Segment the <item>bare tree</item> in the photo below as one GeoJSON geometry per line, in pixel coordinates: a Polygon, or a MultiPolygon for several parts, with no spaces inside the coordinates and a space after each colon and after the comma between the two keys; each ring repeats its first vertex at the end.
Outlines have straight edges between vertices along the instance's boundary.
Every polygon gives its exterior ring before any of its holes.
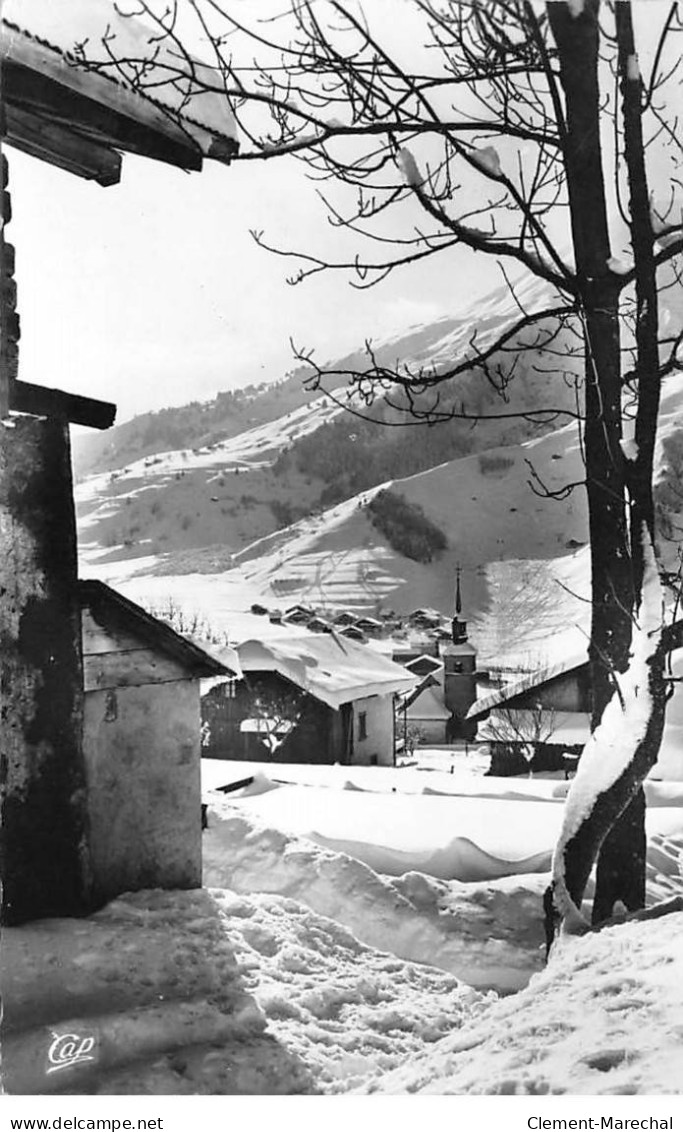
{"type": "Polygon", "coordinates": [[[519,709],[502,706],[496,707],[486,721],[486,732],[487,740],[508,749],[519,751],[526,760],[531,774],[531,763],[540,746],[550,742],[557,727],[557,718],[554,709],[545,707],[540,703],[533,703],[519,709]]]}
{"type": "Polygon", "coordinates": [[[301,717],[305,704],[305,695],[296,688],[276,688],[270,683],[252,679],[247,681],[249,696],[249,710],[251,714],[248,719],[243,720],[242,727],[246,724],[264,744],[272,758],[293,730],[301,717]]]}
{"type": "MultiPolygon", "coordinates": [[[[368,415],[380,395],[412,425],[448,418],[476,419],[516,415],[509,397],[520,357],[532,350],[544,358],[549,396],[525,416],[545,424],[573,413],[581,423],[591,549],[592,622],[589,654],[595,727],[614,703],[624,715],[639,686],[626,678],[637,658],[648,689],[648,716],[626,763],[600,782],[594,802],[559,848],[557,914],[579,908],[589,870],[600,853],[595,916],[606,917],[617,899],[638,908],[644,897],[643,777],[656,758],[669,686],[663,664],[673,636],[652,613],[654,597],[640,620],[645,562],[654,563],[653,462],[662,379],[679,368],[680,325],[660,319],[660,300],[680,287],[678,258],[683,248],[679,144],[674,109],[680,95],[682,21],[678,3],[648,4],[637,42],[631,0],[601,4],[598,0],[411,0],[400,9],[409,33],[401,42],[390,23],[378,24],[371,0],[293,0],[248,27],[230,0],[189,0],[156,11],[152,0],[137,0],[168,52],[163,57],[169,83],[190,71],[188,90],[223,90],[242,130],[241,161],[265,161],[293,155],[304,161],[345,250],[354,235],[368,251],[343,252],[335,263],[310,251],[293,253],[254,233],[260,245],[295,261],[294,284],[330,269],[349,271],[354,287],[373,287],[393,272],[437,257],[453,257],[454,268],[470,252],[494,257],[509,285],[510,314],[492,337],[474,330],[448,366],[383,365],[368,342],[366,366],[353,372],[326,372],[306,349],[297,352],[312,368],[312,385],[344,377],[355,397],[350,410],[368,415]],[[454,380],[474,371],[502,396],[501,407],[477,412],[452,396],[454,380]],[[192,67],[190,16],[212,51],[212,69],[192,67]],[[555,402],[558,381],[568,376],[582,385],[575,410],[555,402]]],[[[153,95],[160,76],[143,61],[121,57],[107,36],[97,53],[82,45],[77,59],[153,95]]]]}

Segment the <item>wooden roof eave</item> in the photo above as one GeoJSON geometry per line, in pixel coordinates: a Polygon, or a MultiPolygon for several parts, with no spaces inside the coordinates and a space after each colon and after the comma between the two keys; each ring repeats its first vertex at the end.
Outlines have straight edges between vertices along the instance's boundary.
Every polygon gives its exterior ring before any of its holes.
{"type": "Polygon", "coordinates": [[[231,118],[226,110],[225,133],[216,132],[192,116],[192,98],[187,108],[167,106],[142,91],[131,89],[110,74],[93,72],[81,66],[67,53],[4,19],[0,28],[0,60],[2,64],[3,98],[6,109],[6,140],[15,147],[106,187],[119,181],[122,161],[118,151],[131,152],[190,170],[201,170],[204,156],[228,164],[238,149],[231,118]]]}
{"type": "Polygon", "coordinates": [[[85,179],[94,181],[104,188],[119,183],[121,176],[122,159],[120,154],[109,146],[86,138],[56,123],[47,121],[38,114],[25,111],[21,108],[5,102],[5,141],[16,149],[85,179]]]}

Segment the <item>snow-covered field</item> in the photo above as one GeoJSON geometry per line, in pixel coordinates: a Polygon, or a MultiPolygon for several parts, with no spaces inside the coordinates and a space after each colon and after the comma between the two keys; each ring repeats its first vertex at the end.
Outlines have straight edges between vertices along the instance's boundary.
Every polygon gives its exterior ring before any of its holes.
{"type": "MultiPolygon", "coordinates": [[[[447,881],[477,881],[547,871],[562,820],[567,784],[562,779],[494,778],[465,773],[451,774],[407,768],[373,768],[273,765],[267,774],[265,765],[204,759],[202,763],[203,788],[218,823],[226,808],[261,826],[307,839],[363,862],[378,873],[398,877],[413,871],[447,881]],[[255,774],[253,785],[226,796],[211,791],[255,774]]],[[[662,841],[683,836],[683,784],[652,782],[648,784],[648,836],[662,841]]]]}
{"type": "MultiPolygon", "coordinates": [[[[482,778],[479,756],[434,750],[413,767],[369,768],[246,764],[203,760],[209,827],[204,833],[204,890],[187,893],[143,892],[122,897],[86,920],[50,920],[3,933],[3,1084],[9,1094],[51,1092],[103,1095],[316,1094],[572,1094],[683,1093],[682,913],[562,940],[544,969],[541,900],[567,785],[560,779],[482,778]],[[92,1057],[50,1076],[49,1050],[63,1033],[92,1036],[92,1057]],[[253,784],[227,796],[215,789],[251,773],[253,784]]],[[[648,872],[650,901],[683,894],[683,785],[651,781],[648,791],[648,872]]]]}
{"type": "MultiPolygon", "coordinates": [[[[547,876],[537,875],[468,883],[437,881],[414,871],[399,878],[382,877],[349,856],[256,825],[226,802],[212,810],[206,840],[206,890],[192,893],[145,892],[121,897],[89,919],[49,921],[5,931],[3,1082],[8,1093],[62,1092],[93,1095],[306,1094],[325,1093],[551,1094],[680,1093],[683,1049],[682,913],[562,941],[543,970],[539,901],[547,876]],[[60,1077],[47,1077],[45,1053],[63,1033],[93,1037],[93,1059],[67,1068],[60,1077]],[[509,994],[502,999],[486,988],[496,984],[509,994]]],[[[659,860],[680,886],[680,861],[670,840],[659,860]]]]}

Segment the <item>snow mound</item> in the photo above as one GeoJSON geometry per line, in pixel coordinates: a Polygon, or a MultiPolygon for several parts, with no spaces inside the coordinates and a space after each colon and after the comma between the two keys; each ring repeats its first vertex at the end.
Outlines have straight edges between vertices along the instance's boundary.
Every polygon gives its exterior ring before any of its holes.
{"type": "Polygon", "coordinates": [[[514,860],[496,856],[483,850],[470,838],[457,836],[443,847],[422,852],[406,851],[390,846],[357,842],[350,839],[332,839],[314,831],[311,836],[315,842],[363,861],[377,871],[398,878],[413,868],[434,878],[464,882],[492,880],[512,875],[545,872],[550,869],[551,855],[549,851],[542,851],[531,856],[514,860]]]}
{"type": "Polygon", "coordinates": [[[426,1054],[367,1087],[369,1092],[425,1094],[507,1094],[540,1095],[680,1094],[682,1090],[680,1068],[683,1057],[683,913],[675,913],[657,921],[625,923],[578,939],[565,940],[555,949],[547,969],[534,977],[528,987],[513,998],[493,1003],[480,1021],[444,1038],[426,1054]]]}
{"type": "Polygon", "coordinates": [[[280,784],[273,781],[265,774],[261,771],[257,771],[252,775],[253,781],[236,793],[241,797],[256,797],[274,790],[279,789],[280,784]]]}
{"type": "Polygon", "coordinates": [[[225,805],[209,811],[209,827],[204,834],[204,883],[245,893],[266,892],[293,898],[342,924],[366,944],[410,960],[434,965],[459,977],[472,986],[509,992],[525,985],[531,974],[542,966],[541,897],[548,877],[534,875],[469,885],[441,880],[412,871],[397,879],[379,875],[365,863],[350,856],[260,825],[225,805]]]}
{"type": "MultiPolygon", "coordinates": [[[[442,879],[465,880],[483,879],[549,867],[546,859],[555,842],[561,824],[563,808],[553,801],[509,799],[486,795],[437,795],[392,793],[343,789],[343,781],[339,789],[291,785],[255,798],[234,800],[234,806],[247,818],[262,825],[307,838],[363,860],[377,871],[398,875],[410,870],[429,872],[442,879]]],[[[678,827],[683,826],[683,815],[677,810],[678,827]]],[[[670,812],[662,808],[657,812],[662,815],[670,812]]],[[[358,785],[355,774],[351,780],[358,785]]]]}

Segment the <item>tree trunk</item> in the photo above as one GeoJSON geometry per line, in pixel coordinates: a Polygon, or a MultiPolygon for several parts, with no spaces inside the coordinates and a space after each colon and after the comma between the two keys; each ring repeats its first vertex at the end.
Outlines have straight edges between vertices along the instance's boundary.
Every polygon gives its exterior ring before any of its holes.
{"type": "MultiPolygon", "coordinates": [[[[659,325],[657,284],[642,122],[642,88],[636,55],[630,3],[622,0],[615,8],[624,129],[624,152],[628,178],[632,244],[636,273],[636,327],[638,402],[635,431],[636,455],[627,472],[630,509],[630,554],[633,574],[634,604],[638,604],[642,585],[645,530],[654,541],[653,465],[661,386],[658,339],[659,325]]],[[[611,917],[615,902],[620,901],[631,911],[644,907],[646,842],[645,829],[645,800],[642,788],[606,837],[600,856],[593,913],[593,924],[611,917]]],[[[661,730],[650,732],[647,742],[656,744],[642,755],[649,766],[654,766],[661,741],[661,730]]]]}
{"type": "Polygon", "coordinates": [[[598,860],[595,895],[592,912],[592,922],[597,925],[610,918],[618,899],[630,911],[637,911],[645,906],[645,875],[644,864],[646,853],[645,820],[645,793],[641,787],[608,834],[603,843],[598,860]]]}
{"type": "MultiPolygon", "coordinates": [[[[591,556],[591,589],[592,619],[589,652],[592,699],[592,727],[596,726],[614,690],[612,673],[624,671],[628,663],[634,593],[626,517],[625,486],[625,464],[622,452],[621,369],[617,284],[607,265],[611,255],[600,140],[600,95],[598,77],[599,24],[599,0],[587,0],[582,12],[575,16],[566,3],[548,3],[549,23],[557,45],[566,109],[566,130],[563,143],[574,248],[584,316],[585,367],[585,423],[584,436],[591,556]]],[[[567,855],[566,879],[570,895],[579,899],[603,837],[579,838],[567,855]]]]}

